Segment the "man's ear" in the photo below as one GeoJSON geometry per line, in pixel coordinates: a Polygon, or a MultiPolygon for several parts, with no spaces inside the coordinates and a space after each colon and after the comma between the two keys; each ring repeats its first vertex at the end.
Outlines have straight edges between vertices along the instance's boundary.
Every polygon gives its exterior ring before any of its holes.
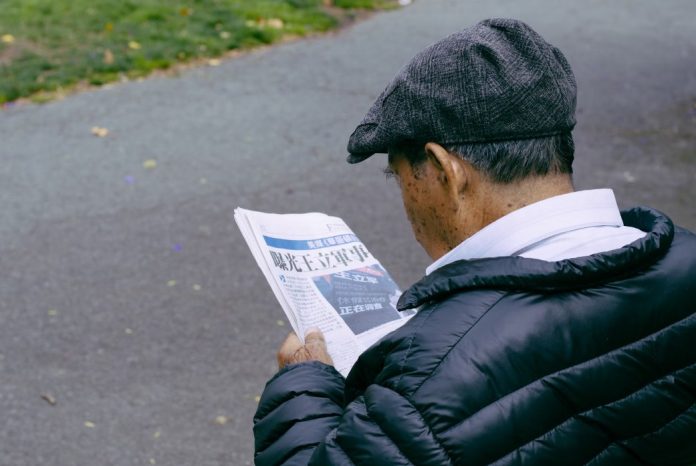
{"type": "Polygon", "coordinates": [[[445,148],[435,142],[430,142],[425,145],[425,151],[426,155],[438,173],[437,179],[440,181],[453,199],[458,199],[461,193],[466,187],[468,180],[468,175],[462,163],[460,158],[455,155],[450,154],[445,148]]]}

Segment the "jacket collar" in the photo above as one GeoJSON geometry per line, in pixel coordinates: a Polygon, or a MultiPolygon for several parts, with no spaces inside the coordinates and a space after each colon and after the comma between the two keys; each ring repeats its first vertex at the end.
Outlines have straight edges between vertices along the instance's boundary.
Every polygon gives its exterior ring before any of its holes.
{"type": "Polygon", "coordinates": [[[588,256],[552,262],[520,257],[500,257],[457,261],[438,269],[416,283],[403,293],[397,305],[399,310],[411,309],[431,301],[439,300],[450,294],[470,289],[490,289],[547,292],[577,289],[608,282],[620,277],[631,275],[653,263],[667,253],[674,236],[674,225],[668,217],[656,210],[642,206],[621,212],[624,224],[648,232],[646,236],[622,248],[588,256]]]}

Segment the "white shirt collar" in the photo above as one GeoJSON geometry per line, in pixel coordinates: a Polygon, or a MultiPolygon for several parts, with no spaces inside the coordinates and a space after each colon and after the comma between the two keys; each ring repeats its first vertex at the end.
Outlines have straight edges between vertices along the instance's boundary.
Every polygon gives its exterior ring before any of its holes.
{"type": "Polygon", "coordinates": [[[569,193],[549,198],[516,210],[488,225],[461,243],[429,266],[426,270],[426,275],[443,266],[459,260],[506,256],[511,256],[538,242],[556,235],[579,229],[596,226],[612,226],[621,227],[623,224],[613,191],[609,189],[597,189],[569,193]]]}

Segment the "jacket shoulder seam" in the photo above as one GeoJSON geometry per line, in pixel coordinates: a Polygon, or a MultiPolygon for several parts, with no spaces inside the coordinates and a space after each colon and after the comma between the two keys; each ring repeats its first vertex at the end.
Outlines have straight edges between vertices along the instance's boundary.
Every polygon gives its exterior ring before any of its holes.
{"type": "Polygon", "coordinates": [[[404,369],[406,362],[410,356],[412,347],[416,336],[427,321],[430,315],[442,305],[442,301],[437,303],[429,309],[427,310],[428,316],[424,317],[422,321],[417,328],[413,329],[409,338],[407,347],[403,357],[400,362],[398,372],[399,376],[394,385],[396,388],[400,385],[404,376],[404,369]]]}
{"type": "MultiPolygon", "coordinates": [[[[489,312],[500,303],[500,301],[510,294],[510,292],[505,292],[499,291],[502,295],[484,311],[459,338],[455,341],[440,359],[440,360],[427,375],[423,376],[421,381],[420,381],[412,392],[413,397],[426,381],[430,379],[448,357],[452,350],[456,348],[463,339],[478,323],[489,312]]],[[[409,350],[406,357],[404,359],[404,365],[406,359],[410,353],[410,344],[409,346],[409,350]]],[[[445,300],[438,303],[438,306],[446,301],[445,300]]]]}

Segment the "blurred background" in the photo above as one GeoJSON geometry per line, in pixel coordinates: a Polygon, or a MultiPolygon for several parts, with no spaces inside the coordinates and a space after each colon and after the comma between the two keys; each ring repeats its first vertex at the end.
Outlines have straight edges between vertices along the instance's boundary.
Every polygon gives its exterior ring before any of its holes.
{"type": "Polygon", "coordinates": [[[345,163],[347,137],[394,74],[419,50],[450,33],[489,17],[514,17],[524,20],[565,53],[578,79],[575,180],[578,189],[613,187],[621,206],[647,205],[666,212],[677,224],[696,230],[696,27],[696,3],[689,0],[585,0],[567,3],[550,0],[424,0],[406,1],[236,0],[140,1],[102,0],[0,0],[0,395],[0,465],[244,465],[253,463],[252,417],[265,381],[275,373],[275,351],[290,327],[233,222],[234,207],[281,213],[319,211],[343,217],[404,289],[421,277],[429,261],[411,235],[395,182],[384,179],[385,158],[377,156],[355,167],[345,163]]]}

